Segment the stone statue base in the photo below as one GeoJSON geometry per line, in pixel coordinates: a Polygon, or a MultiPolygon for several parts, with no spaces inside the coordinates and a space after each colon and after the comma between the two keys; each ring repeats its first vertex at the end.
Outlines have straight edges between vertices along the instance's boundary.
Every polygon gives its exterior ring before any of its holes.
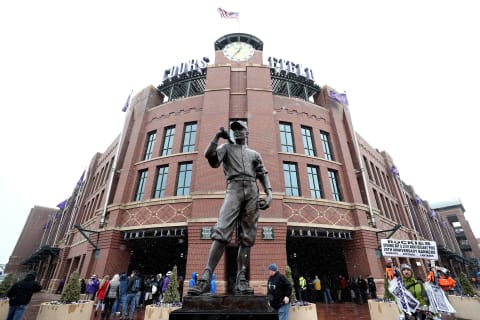
{"type": "Polygon", "coordinates": [[[268,306],[268,302],[266,296],[245,295],[228,296],[206,295],[200,296],[183,296],[182,308],[171,312],[168,320],[222,320],[226,319],[231,320],[244,320],[248,319],[261,320],[278,320],[278,315],[277,311],[268,306]]]}

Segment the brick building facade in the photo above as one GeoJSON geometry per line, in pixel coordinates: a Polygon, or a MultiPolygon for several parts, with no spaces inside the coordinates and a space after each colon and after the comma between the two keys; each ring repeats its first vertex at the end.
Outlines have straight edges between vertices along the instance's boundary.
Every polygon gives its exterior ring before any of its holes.
{"type": "MultiPolygon", "coordinates": [[[[332,88],[315,84],[312,73],[296,64],[280,59],[263,57],[263,41],[251,35],[236,33],[223,36],[216,41],[214,62],[207,59],[189,61],[166,71],[163,81],[158,87],[149,86],[137,93],[131,100],[122,133],[103,153],[94,156],[86,173],[74,190],[65,208],[59,212],[61,218],[53,221],[52,231],[60,234],[56,242],[47,244],[59,250],[48,259],[55,268],[54,274],[42,273],[52,290],[58,281],[77,269],[85,279],[92,274],[102,275],[137,269],[146,274],[165,273],[175,265],[186,280],[193,271],[202,272],[211,243],[209,236],[211,227],[215,224],[225,191],[225,180],[222,169],[212,169],[203,155],[204,150],[220,126],[228,128],[232,120],[246,120],[249,128],[248,145],[260,153],[269,172],[274,198],[269,209],[261,213],[256,243],[252,250],[249,271],[250,282],[256,293],[266,293],[267,266],[273,261],[282,266],[290,265],[296,275],[312,276],[319,274],[356,276],[372,274],[382,288],[384,259],[378,256],[379,239],[384,238],[384,231],[401,225],[395,233],[394,239],[424,239],[436,241],[447,253],[440,256],[439,265],[452,257],[461,256],[452,228],[445,227],[441,217],[431,218],[428,201],[419,200],[412,187],[405,184],[392,170],[395,161],[385,152],[379,152],[355,132],[347,104],[342,103],[341,95],[332,88]],[[232,49],[239,41],[247,45],[232,49]]],[[[216,269],[218,293],[230,292],[235,272],[236,244],[233,240],[216,269]]],[[[428,260],[401,258],[396,263],[410,262],[417,275],[425,275],[428,260]]],[[[30,268],[38,268],[38,262],[31,260],[30,268]]]]}

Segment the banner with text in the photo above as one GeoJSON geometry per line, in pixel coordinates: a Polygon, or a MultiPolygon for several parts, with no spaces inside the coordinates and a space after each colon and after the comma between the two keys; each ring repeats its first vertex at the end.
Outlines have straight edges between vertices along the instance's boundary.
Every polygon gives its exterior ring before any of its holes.
{"type": "Polygon", "coordinates": [[[406,240],[385,239],[381,239],[381,247],[383,256],[397,257],[406,257],[413,258],[434,260],[438,260],[437,246],[435,241],[428,241],[406,240]]]}

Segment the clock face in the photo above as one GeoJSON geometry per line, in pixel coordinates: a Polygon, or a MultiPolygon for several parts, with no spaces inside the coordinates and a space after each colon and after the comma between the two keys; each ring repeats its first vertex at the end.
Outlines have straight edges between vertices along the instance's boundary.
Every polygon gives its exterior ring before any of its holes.
{"type": "Polygon", "coordinates": [[[224,47],[223,52],[225,56],[229,59],[233,61],[245,61],[249,59],[253,56],[254,52],[254,48],[249,44],[244,42],[232,42],[234,43],[230,43],[224,47]]]}

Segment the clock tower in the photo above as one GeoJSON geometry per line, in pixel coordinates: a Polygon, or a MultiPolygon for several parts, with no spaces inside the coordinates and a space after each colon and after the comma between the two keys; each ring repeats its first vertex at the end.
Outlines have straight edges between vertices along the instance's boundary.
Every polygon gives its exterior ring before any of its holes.
{"type": "Polygon", "coordinates": [[[258,38],[252,35],[244,33],[233,33],[220,37],[215,43],[215,64],[228,64],[245,63],[262,64],[263,42],[258,38]]]}

